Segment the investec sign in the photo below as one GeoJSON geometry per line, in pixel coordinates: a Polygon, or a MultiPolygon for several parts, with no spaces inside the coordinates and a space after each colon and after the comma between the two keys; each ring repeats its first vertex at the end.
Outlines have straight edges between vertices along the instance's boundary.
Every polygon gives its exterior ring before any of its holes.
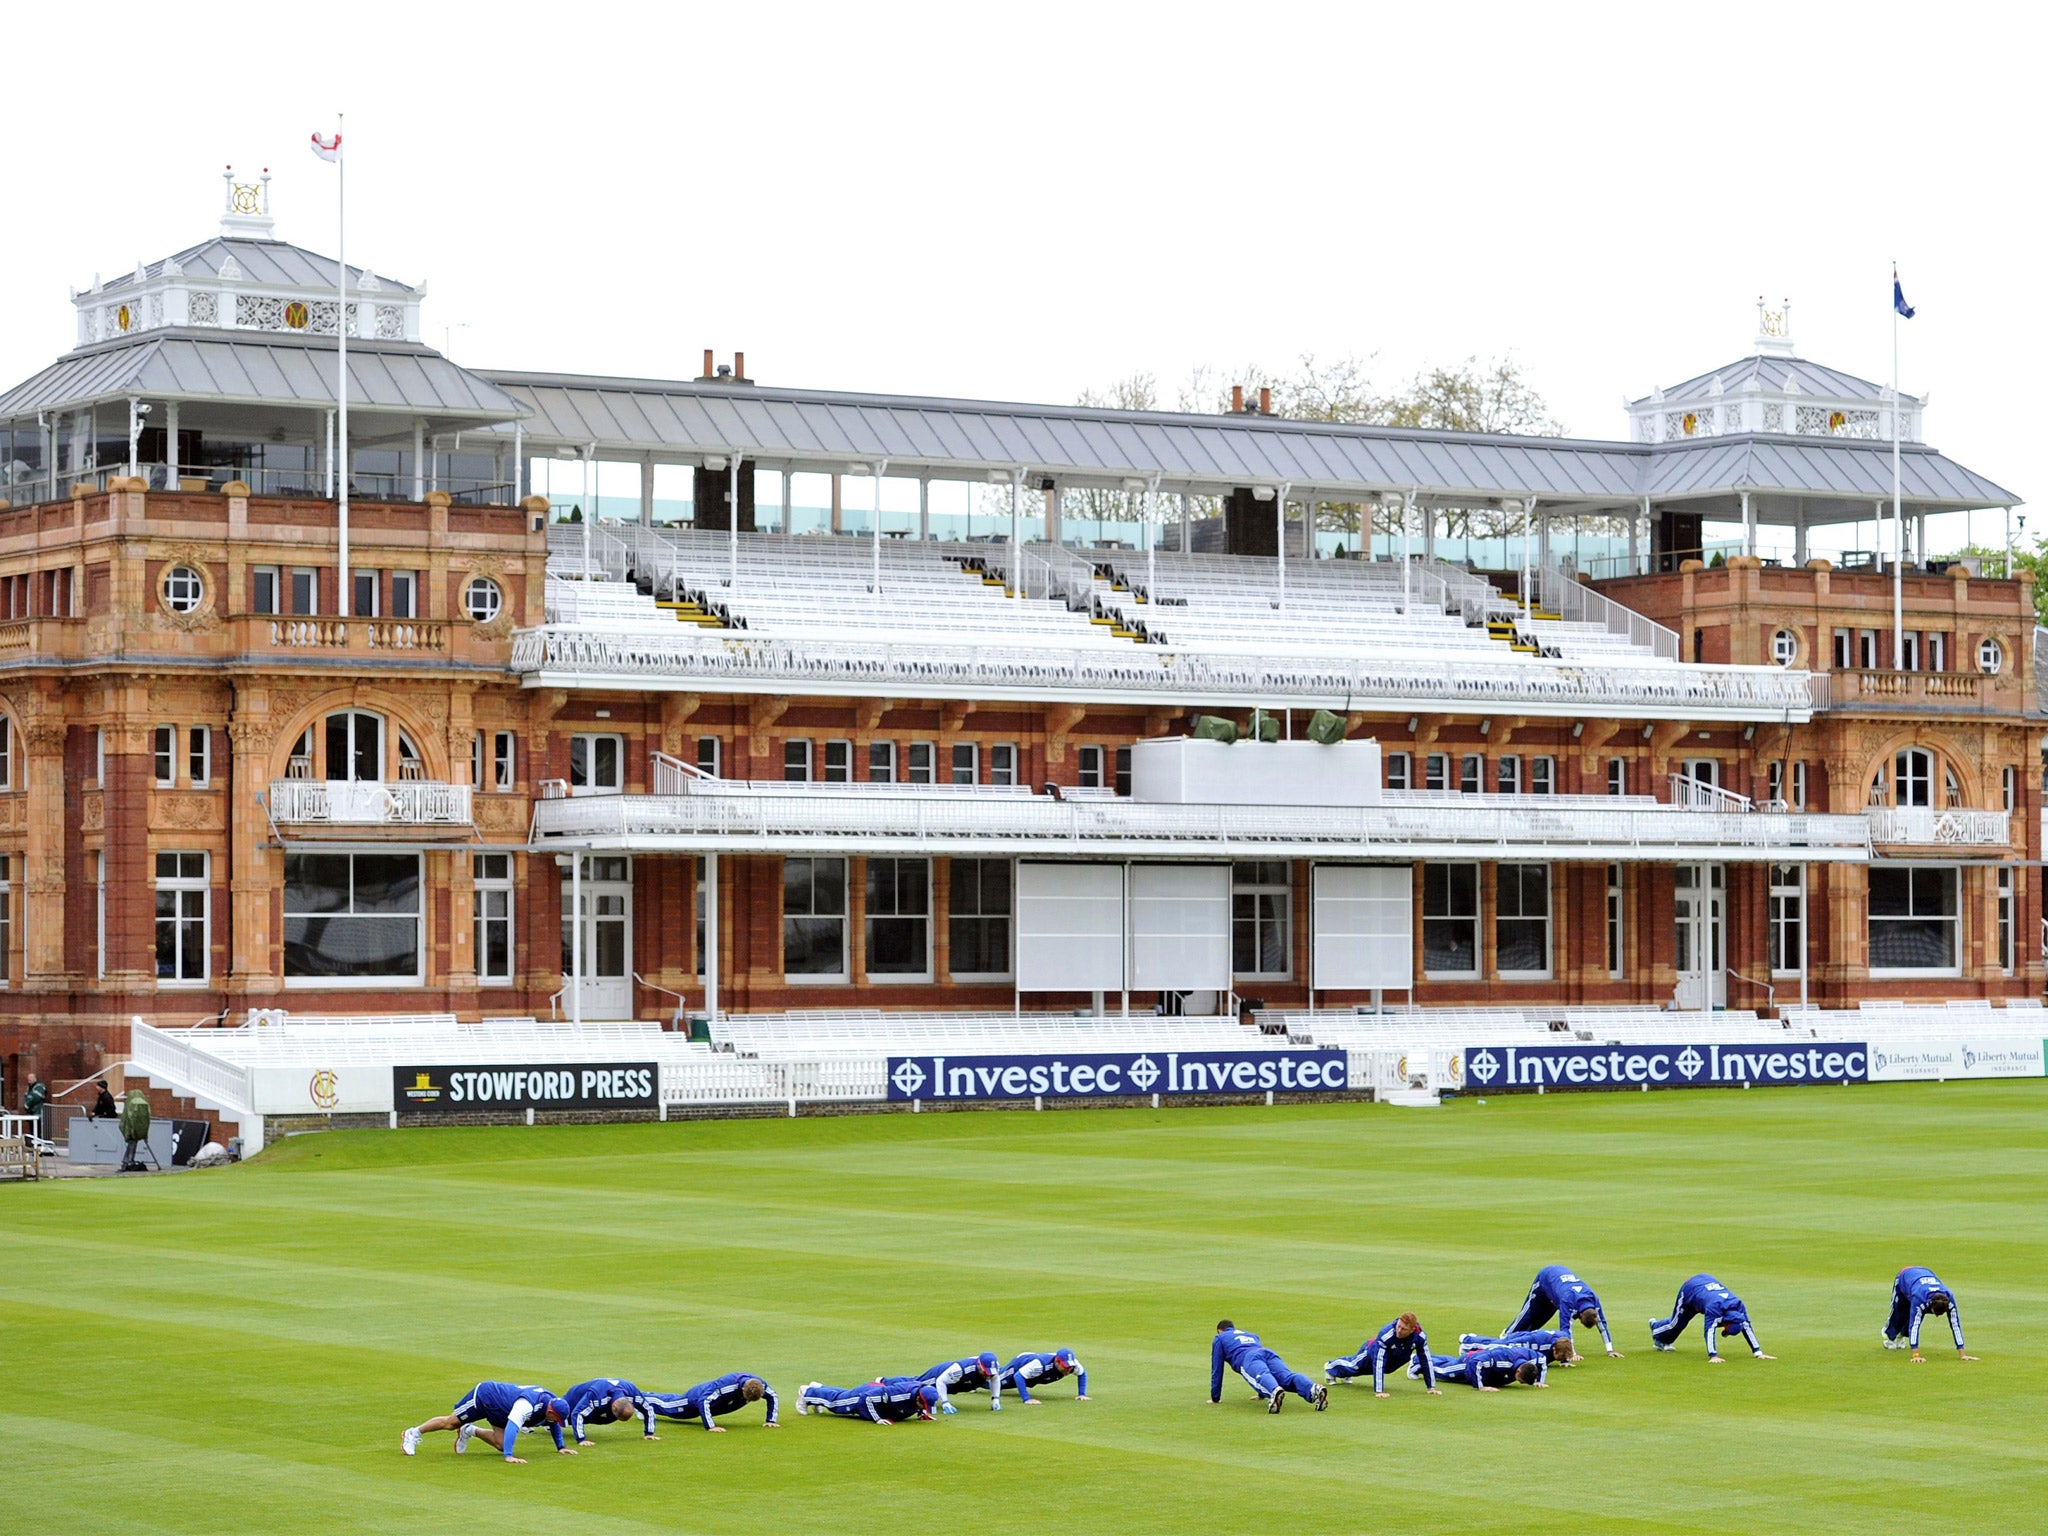
{"type": "Polygon", "coordinates": [[[1671,1044],[1536,1046],[1473,1046],[1465,1049],[1467,1091],[1527,1091],[1537,1089],[1593,1089],[1768,1085],[1865,1082],[1870,1053],[1864,1043],[1827,1042],[1788,1049],[1784,1044],[1671,1044]]]}
{"type": "Polygon", "coordinates": [[[1176,1052],[1068,1054],[1054,1057],[1001,1055],[892,1057],[888,1059],[888,1098],[895,1101],[1020,1099],[1044,1096],[1066,1098],[1279,1092],[1318,1093],[1341,1091],[1348,1086],[1348,1057],[1341,1051],[1176,1052]]]}

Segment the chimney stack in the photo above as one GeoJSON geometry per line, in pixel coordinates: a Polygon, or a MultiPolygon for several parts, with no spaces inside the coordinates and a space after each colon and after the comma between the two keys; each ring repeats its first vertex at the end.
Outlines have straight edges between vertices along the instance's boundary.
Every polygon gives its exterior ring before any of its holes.
{"type": "Polygon", "coordinates": [[[1259,390],[1259,400],[1258,409],[1260,415],[1271,415],[1271,392],[1269,387],[1263,386],[1259,390]]]}
{"type": "Polygon", "coordinates": [[[703,352],[703,363],[700,378],[709,379],[714,376],[714,362],[713,349],[705,348],[703,352]]]}
{"type": "Polygon", "coordinates": [[[1231,398],[1231,409],[1233,413],[1242,413],[1244,409],[1243,385],[1232,385],[1231,398]]]}
{"type": "Polygon", "coordinates": [[[736,382],[745,382],[744,351],[736,351],[734,355],[734,362],[733,369],[736,382]]]}

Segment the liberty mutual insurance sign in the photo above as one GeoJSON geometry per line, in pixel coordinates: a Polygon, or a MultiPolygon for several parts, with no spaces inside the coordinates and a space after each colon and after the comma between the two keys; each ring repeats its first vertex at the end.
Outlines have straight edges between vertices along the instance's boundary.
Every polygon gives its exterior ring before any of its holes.
{"type": "Polygon", "coordinates": [[[889,1057],[888,1098],[893,1101],[988,1100],[1046,1097],[1085,1098],[1160,1095],[1339,1092],[1348,1087],[1348,1056],[1344,1051],[1270,1051],[1087,1053],[1050,1057],[998,1055],[889,1057]]]}
{"type": "Polygon", "coordinates": [[[1782,1042],[1771,1044],[1678,1044],[1466,1047],[1465,1085],[1468,1092],[1750,1086],[1864,1082],[1869,1066],[1869,1048],[1863,1043],[1825,1042],[1790,1047],[1782,1042]]]}

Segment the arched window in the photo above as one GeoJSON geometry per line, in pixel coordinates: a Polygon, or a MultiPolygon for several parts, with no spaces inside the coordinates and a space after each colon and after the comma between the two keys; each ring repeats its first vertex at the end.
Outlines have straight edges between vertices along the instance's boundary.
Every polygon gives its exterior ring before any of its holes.
{"type": "Polygon", "coordinates": [[[1794,632],[1788,629],[1779,629],[1774,633],[1771,643],[1771,655],[1774,662],[1782,667],[1789,667],[1796,661],[1798,654],[1798,640],[1794,632]]]}
{"type": "Polygon", "coordinates": [[[1963,808],[1965,803],[1958,775],[1952,766],[1944,764],[1944,808],[1951,809],[1963,808]]]}
{"type": "Polygon", "coordinates": [[[328,715],[324,723],[325,745],[324,778],[331,781],[380,781],[385,777],[383,752],[384,722],[380,716],[366,711],[344,710],[328,715]]]}
{"type": "Polygon", "coordinates": [[[401,781],[409,782],[422,780],[425,776],[423,761],[416,745],[404,731],[400,730],[397,734],[398,758],[398,776],[401,781]]]}
{"type": "Polygon", "coordinates": [[[487,623],[496,618],[502,607],[503,597],[501,588],[491,578],[479,576],[469,581],[464,594],[464,607],[471,619],[478,623],[487,623]]]}
{"type": "Polygon", "coordinates": [[[1923,749],[1910,748],[1897,751],[1894,761],[1892,804],[1896,807],[1928,807],[1932,805],[1933,760],[1931,754],[1923,749]]]}

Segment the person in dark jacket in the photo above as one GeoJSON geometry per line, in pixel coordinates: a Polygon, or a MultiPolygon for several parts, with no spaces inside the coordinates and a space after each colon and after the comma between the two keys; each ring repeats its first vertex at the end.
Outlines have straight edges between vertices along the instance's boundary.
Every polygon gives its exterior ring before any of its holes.
{"type": "Polygon", "coordinates": [[[120,1111],[104,1079],[97,1083],[97,1095],[91,1108],[88,1113],[88,1120],[113,1120],[118,1118],[120,1111]]]}

